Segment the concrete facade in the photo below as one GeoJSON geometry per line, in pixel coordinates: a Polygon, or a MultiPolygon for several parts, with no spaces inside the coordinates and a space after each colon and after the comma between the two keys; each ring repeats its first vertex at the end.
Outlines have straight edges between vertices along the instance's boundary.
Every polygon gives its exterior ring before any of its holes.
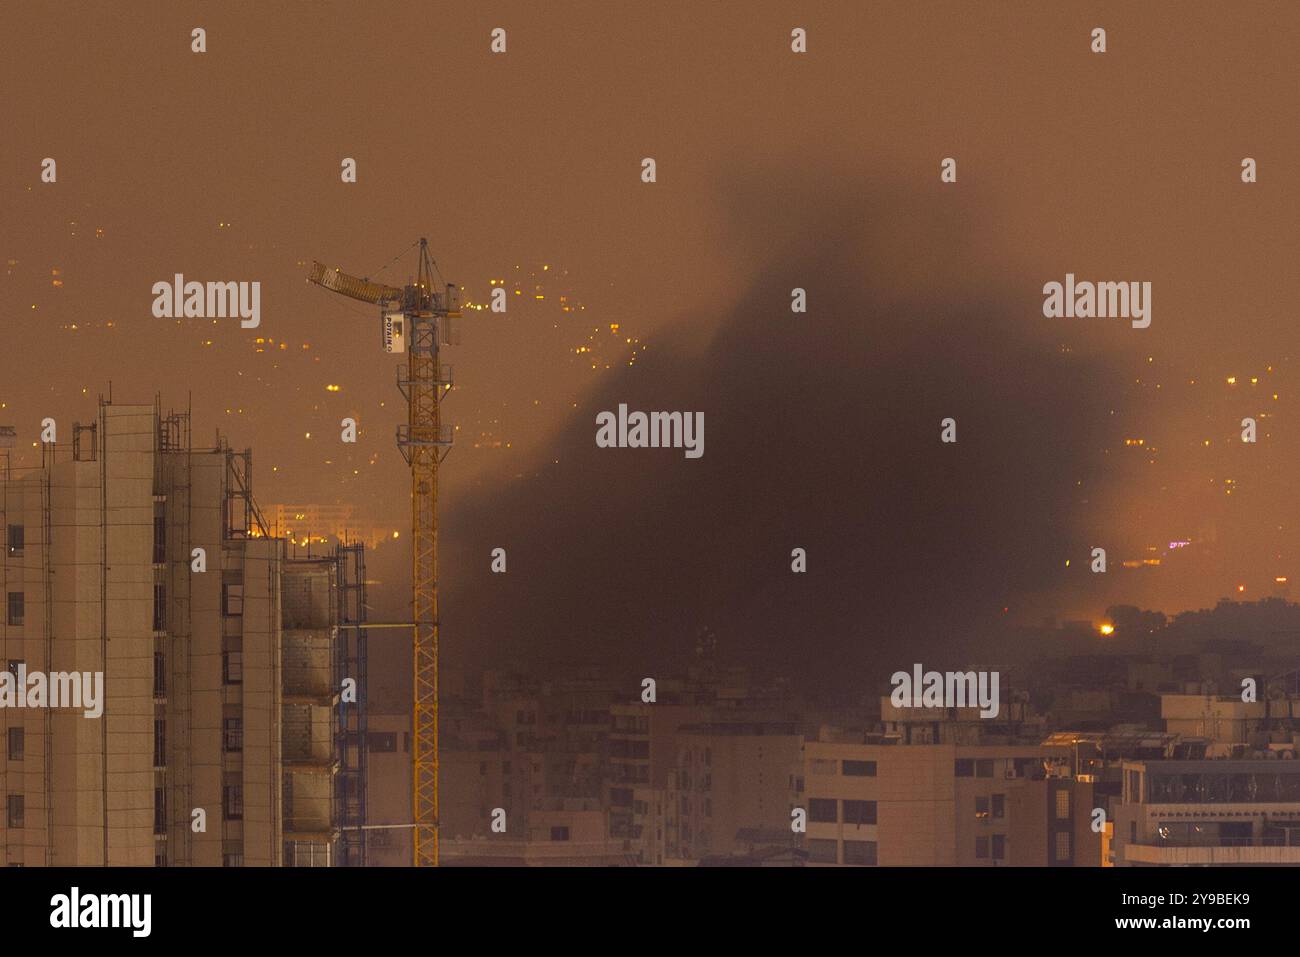
{"type": "Polygon", "coordinates": [[[0,819],[0,841],[6,865],[223,866],[329,863],[336,815],[335,647],[334,564],[292,562],[282,541],[264,536],[253,519],[248,453],[190,447],[187,416],[160,416],[156,407],[101,404],[96,424],[77,428],[74,449],[46,449],[46,465],[0,482],[0,524],[6,535],[0,570],[7,611],[0,623],[0,659],[11,670],[103,673],[103,714],[96,718],[71,709],[0,707],[0,788],[7,812],[0,819]],[[284,588],[290,588],[292,621],[282,624],[284,588]],[[302,592],[311,595],[309,612],[301,615],[302,592]]]}

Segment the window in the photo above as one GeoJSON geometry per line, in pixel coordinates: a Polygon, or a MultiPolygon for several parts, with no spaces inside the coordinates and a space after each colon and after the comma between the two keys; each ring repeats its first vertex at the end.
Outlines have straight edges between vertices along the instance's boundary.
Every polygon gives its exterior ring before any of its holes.
{"type": "Polygon", "coordinates": [[[844,823],[859,825],[873,825],[877,823],[877,806],[875,801],[859,800],[845,800],[843,804],[844,816],[844,823]]]}
{"type": "Polygon", "coordinates": [[[232,685],[242,683],[242,651],[228,651],[223,654],[223,683],[232,685]]]}
{"type": "Polygon", "coordinates": [[[809,821],[819,823],[838,823],[838,812],[837,801],[833,799],[824,799],[814,798],[809,800],[809,821]]]}
{"type": "Polygon", "coordinates": [[[23,728],[17,727],[12,727],[8,729],[8,759],[14,761],[22,760],[24,756],[25,744],[25,732],[23,728]]]}
{"type": "Polygon", "coordinates": [[[1056,820],[1069,820],[1070,816],[1070,792],[1063,788],[1056,790],[1055,799],[1056,820]]]}
{"type": "Polygon", "coordinates": [[[875,777],[877,774],[877,762],[871,761],[844,760],[842,763],[842,773],[846,776],[866,776],[875,777]]]}
{"type": "Polygon", "coordinates": [[[1055,835],[1055,857],[1057,861],[1066,861],[1070,860],[1071,854],[1071,836],[1069,831],[1058,831],[1055,835]]]}
{"type": "Polygon", "coordinates": [[[154,793],[154,825],[153,834],[158,835],[166,834],[166,818],[165,791],[161,788],[155,788],[154,793]]]}
{"type": "Polygon", "coordinates": [[[227,752],[242,752],[242,718],[238,717],[223,718],[223,750],[227,752]]]}
{"type": "Polygon", "coordinates": [[[834,775],[837,770],[837,761],[830,759],[818,759],[814,758],[809,760],[808,764],[810,773],[816,775],[834,775]]]}
{"type": "Polygon", "coordinates": [[[956,759],[954,763],[954,776],[959,777],[970,777],[974,775],[974,761],[971,759],[956,759]]]}
{"type": "Polygon", "coordinates": [[[24,795],[10,794],[7,798],[7,822],[9,828],[19,828],[24,827],[25,807],[24,795]]]}
{"type": "Polygon", "coordinates": [[[154,767],[164,767],[166,762],[165,719],[154,719],[154,732],[155,736],[154,749],[154,767]]]}
{"type": "MultiPolygon", "coordinates": [[[[396,733],[370,732],[367,736],[367,747],[370,752],[395,753],[397,749],[396,738],[396,733]]],[[[487,762],[480,762],[480,774],[487,775],[487,762]]]]}
{"type": "Polygon", "coordinates": [[[228,617],[238,617],[243,615],[243,600],[244,596],[242,583],[223,583],[223,616],[228,617]]]}
{"type": "Polygon", "coordinates": [[[25,610],[24,592],[8,592],[7,624],[11,626],[20,626],[24,624],[25,610]]]}
{"type": "Polygon", "coordinates": [[[989,856],[989,840],[988,836],[977,836],[976,840],[975,855],[976,859],[987,859],[989,856]]]}
{"type": "Polygon", "coordinates": [[[244,866],[244,854],[236,852],[223,854],[223,867],[240,867],[244,866]]]}
{"type": "Polygon", "coordinates": [[[993,794],[991,799],[992,817],[996,819],[1000,819],[1005,817],[1005,794],[993,794]]]}
{"type": "Polygon", "coordinates": [[[153,559],[153,564],[163,564],[166,559],[166,527],[164,515],[155,515],[154,520],[153,559]]]}
{"type": "Polygon", "coordinates": [[[566,826],[553,826],[550,830],[550,839],[553,841],[568,841],[570,838],[570,829],[566,826]]]}
{"type": "Polygon", "coordinates": [[[993,835],[991,841],[991,855],[994,860],[1005,860],[1005,846],[1006,840],[1005,835],[993,835]]]}
{"type": "Polygon", "coordinates": [[[153,656],[154,662],[154,673],[153,692],[155,697],[160,697],[164,696],[166,692],[165,669],[165,654],[159,651],[155,651],[153,656]]]}
{"type": "Polygon", "coordinates": [[[9,556],[16,557],[23,555],[25,544],[25,527],[22,525],[15,525],[8,525],[7,543],[9,556]]]}
{"type": "Polygon", "coordinates": [[[833,840],[817,839],[811,839],[806,843],[810,862],[834,864],[838,863],[837,854],[837,842],[833,840]]]}
{"type": "Polygon", "coordinates": [[[1137,836],[1137,825],[1136,821],[1131,821],[1129,827],[1129,837],[1130,843],[1136,843],[1138,839],[1137,836]]]}
{"type": "Polygon", "coordinates": [[[872,841],[843,841],[843,862],[847,865],[869,865],[873,866],[877,864],[877,843],[872,841]]]}
{"type": "Polygon", "coordinates": [[[224,817],[228,820],[240,820],[243,816],[243,803],[242,784],[228,784],[223,787],[223,809],[224,817]]]}
{"type": "Polygon", "coordinates": [[[990,813],[989,806],[989,798],[986,796],[977,796],[975,799],[975,815],[976,819],[987,819],[990,813]]]}
{"type": "Polygon", "coordinates": [[[991,778],[993,775],[993,769],[994,763],[993,759],[978,759],[976,762],[976,777],[985,778],[991,778]]]}
{"type": "Polygon", "coordinates": [[[160,632],[166,630],[166,585],[157,582],[154,586],[153,627],[154,632],[160,632]]]}

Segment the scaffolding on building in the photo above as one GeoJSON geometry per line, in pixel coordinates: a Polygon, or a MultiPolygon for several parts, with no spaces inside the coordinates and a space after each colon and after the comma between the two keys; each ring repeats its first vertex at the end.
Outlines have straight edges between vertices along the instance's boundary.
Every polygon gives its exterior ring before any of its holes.
{"type": "Polygon", "coordinates": [[[336,863],[340,866],[365,866],[367,862],[366,823],[366,740],[367,634],[364,624],[367,619],[364,544],[340,544],[337,550],[337,600],[335,653],[336,657],[335,688],[342,688],[344,679],[351,678],[355,683],[355,702],[342,696],[336,711],[335,752],[340,758],[340,769],[336,779],[336,863]]]}

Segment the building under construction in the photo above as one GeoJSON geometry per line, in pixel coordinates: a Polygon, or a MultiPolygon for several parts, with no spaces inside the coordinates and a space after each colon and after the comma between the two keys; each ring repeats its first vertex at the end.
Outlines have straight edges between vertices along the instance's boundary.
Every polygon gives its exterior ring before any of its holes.
{"type": "Polygon", "coordinates": [[[365,864],[365,708],[364,553],[361,545],[339,545],[323,555],[299,557],[285,540],[269,536],[252,497],[251,453],[233,451],[219,437],[215,447],[194,448],[188,413],[162,415],[159,406],[101,404],[94,424],[74,427],[72,447],[44,445],[42,466],[0,475],[0,524],[6,535],[0,570],[7,611],[0,625],[0,660],[13,674],[102,673],[102,714],[93,718],[76,709],[0,707],[0,792],[6,801],[0,829],[5,864],[12,866],[304,866],[365,864]]]}

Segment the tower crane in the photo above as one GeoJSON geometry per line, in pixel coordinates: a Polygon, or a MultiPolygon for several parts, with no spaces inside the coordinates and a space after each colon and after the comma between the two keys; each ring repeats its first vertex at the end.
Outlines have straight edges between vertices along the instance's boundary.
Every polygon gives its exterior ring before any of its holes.
{"type": "Polygon", "coordinates": [[[428,252],[427,239],[420,238],[416,279],[403,287],[375,283],[314,261],[308,281],[347,297],[380,307],[382,346],[390,354],[405,353],[406,361],[397,368],[397,385],[407,402],[407,421],[397,427],[397,444],[410,469],[413,641],[412,780],[413,863],[416,867],[439,865],[438,698],[437,470],[452,445],[451,429],[441,424],[440,401],[451,387],[450,371],[439,363],[439,345],[453,343],[451,320],[461,316],[458,290],[451,284],[434,285],[435,265],[428,252]]]}

